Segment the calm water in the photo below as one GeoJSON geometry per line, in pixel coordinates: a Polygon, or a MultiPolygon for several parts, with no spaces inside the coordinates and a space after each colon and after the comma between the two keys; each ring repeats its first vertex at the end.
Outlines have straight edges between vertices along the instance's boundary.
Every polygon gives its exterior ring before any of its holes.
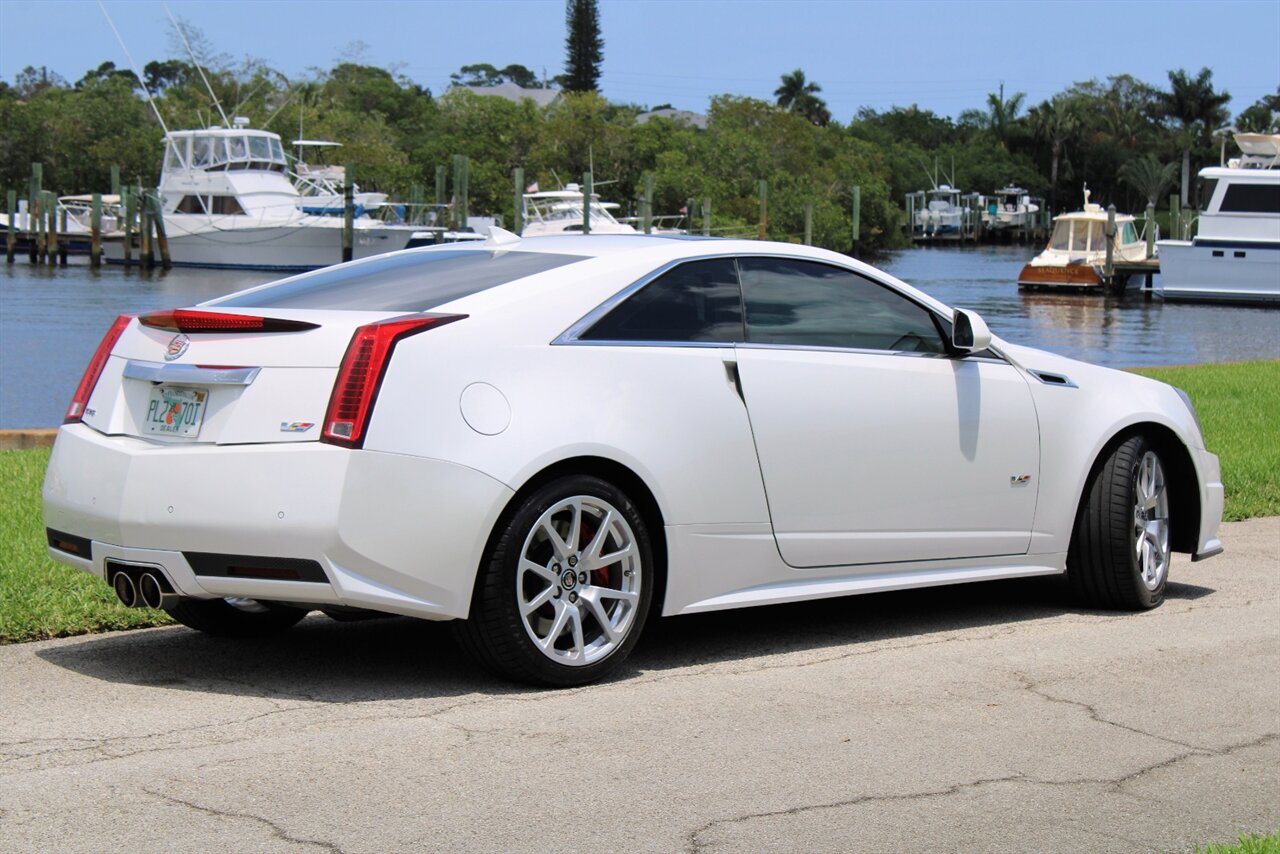
{"type": "MultiPolygon", "coordinates": [[[[1036,250],[1026,247],[979,247],[960,249],[912,249],[882,259],[878,266],[953,306],[978,310],[995,333],[1011,341],[1117,367],[1280,358],[1280,310],[1255,308],[1162,303],[1132,292],[1121,298],[1071,294],[1021,293],[1014,284],[1018,271],[1036,250]]],[[[58,425],[73,390],[102,335],[117,314],[185,305],[271,280],[280,274],[237,271],[176,270],[146,274],[107,267],[98,272],[79,262],[65,268],[34,267],[23,260],[0,271],[0,429],[58,425]]]]}

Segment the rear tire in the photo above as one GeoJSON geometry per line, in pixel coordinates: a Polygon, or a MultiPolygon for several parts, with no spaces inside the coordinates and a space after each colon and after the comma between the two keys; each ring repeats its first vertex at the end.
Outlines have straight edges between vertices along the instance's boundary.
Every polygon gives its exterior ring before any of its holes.
{"type": "Polygon", "coordinates": [[[1080,507],[1067,557],[1067,580],[1078,600],[1091,607],[1121,610],[1147,610],[1162,604],[1170,562],[1169,490],[1160,456],[1143,436],[1133,436],[1115,448],[1096,473],[1080,507]]]}
{"type": "Polygon", "coordinates": [[[593,476],[578,475],[560,478],[537,489],[499,523],[480,568],[469,619],[454,625],[459,642],[483,667],[508,679],[553,687],[577,686],[598,680],[618,667],[637,643],[649,609],[656,578],[649,535],[642,516],[635,504],[616,486],[593,476]]]}
{"type": "Polygon", "coordinates": [[[253,600],[203,599],[183,597],[175,604],[165,609],[170,616],[187,627],[215,636],[228,637],[259,637],[273,634],[289,629],[310,613],[304,609],[253,600]]]}

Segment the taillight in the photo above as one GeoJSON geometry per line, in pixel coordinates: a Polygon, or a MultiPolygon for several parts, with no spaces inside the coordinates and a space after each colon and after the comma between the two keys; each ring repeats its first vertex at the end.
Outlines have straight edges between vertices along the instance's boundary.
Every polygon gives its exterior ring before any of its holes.
{"type": "Polygon", "coordinates": [[[462,319],[468,315],[415,315],[395,318],[363,326],[356,330],[342,360],[327,411],[320,441],[357,449],[362,446],[374,404],[393,351],[399,341],[412,335],[462,319]]]}
{"type": "Polygon", "coordinates": [[[180,332],[214,333],[225,332],[292,332],[317,328],[318,324],[301,321],[240,314],[183,309],[175,309],[149,313],[139,318],[140,324],[148,327],[180,332]]]}
{"type": "Polygon", "coordinates": [[[82,420],[87,404],[115,345],[123,332],[135,315],[131,314],[121,314],[115,320],[103,338],[87,367],[69,405],[64,418],[64,424],[78,422],[82,420]]]}

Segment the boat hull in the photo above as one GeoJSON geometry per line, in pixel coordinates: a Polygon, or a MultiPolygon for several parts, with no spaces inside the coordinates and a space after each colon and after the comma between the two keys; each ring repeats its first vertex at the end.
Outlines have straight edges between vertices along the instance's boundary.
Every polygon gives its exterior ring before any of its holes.
{"type": "Polygon", "coordinates": [[[1063,265],[1065,266],[1026,264],[1018,276],[1019,287],[1036,287],[1082,289],[1101,289],[1103,281],[1099,272],[1094,266],[1083,264],[1063,265]]]}
{"type": "MultiPolygon", "coordinates": [[[[168,237],[170,259],[173,265],[208,268],[253,269],[288,271],[314,269],[340,263],[343,259],[341,222],[335,222],[333,228],[318,224],[313,219],[307,225],[286,225],[184,232],[171,230],[168,237]]],[[[364,258],[406,248],[417,228],[388,226],[354,229],[352,259],[364,258]]],[[[111,264],[125,264],[122,241],[113,241],[104,245],[104,258],[111,264]]],[[[135,247],[132,263],[137,263],[139,258],[135,247]]]]}
{"type": "Polygon", "coordinates": [[[1280,305],[1280,244],[1196,240],[1192,241],[1159,241],[1162,291],[1164,299],[1171,301],[1203,301],[1267,303],[1280,305]]]}

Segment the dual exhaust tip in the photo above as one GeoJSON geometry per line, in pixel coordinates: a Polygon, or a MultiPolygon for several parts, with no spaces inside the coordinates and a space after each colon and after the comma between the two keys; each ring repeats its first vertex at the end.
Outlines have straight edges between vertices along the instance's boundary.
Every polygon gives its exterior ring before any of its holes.
{"type": "Polygon", "coordinates": [[[163,573],[149,570],[117,570],[112,579],[111,584],[120,602],[126,607],[163,609],[177,603],[178,596],[163,573]]]}

